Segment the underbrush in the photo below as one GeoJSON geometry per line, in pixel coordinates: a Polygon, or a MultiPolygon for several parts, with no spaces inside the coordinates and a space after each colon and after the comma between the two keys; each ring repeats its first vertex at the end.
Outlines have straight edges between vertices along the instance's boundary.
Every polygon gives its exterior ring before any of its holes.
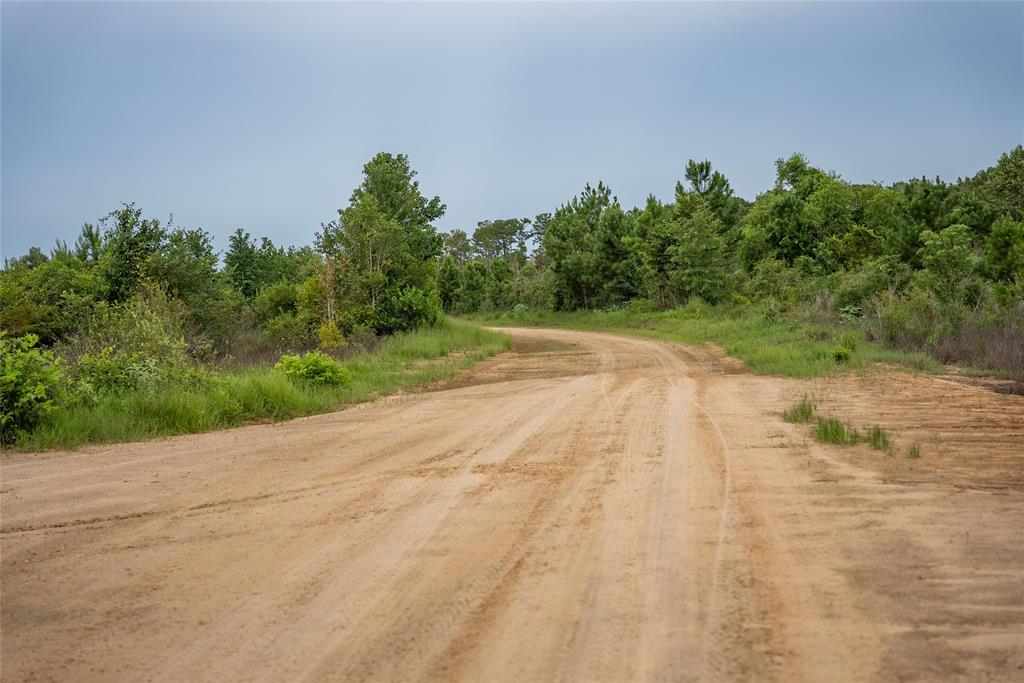
{"type": "Polygon", "coordinates": [[[199,380],[176,386],[149,387],[99,395],[90,403],[73,403],[56,408],[31,430],[19,436],[17,446],[25,451],[72,447],[87,443],[112,443],[212,430],[255,422],[269,422],[330,411],[351,404],[367,401],[396,390],[420,387],[432,381],[448,378],[476,362],[511,347],[509,337],[460,321],[446,321],[438,325],[391,336],[371,351],[357,353],[339,364],[340,372],[329,371],[330,377],[344,377],[343,381],[321,382],[295,377],[269,366],[208,372],[199,380]]]}
{"type": "Polygon", "coordinates": [[[879,362],[919,370],[938,370],[940,366],[935,359],[923,353],[895,350],[867,340],[857,325],[814,324],[785,315],[770,305],[711,306],[696,302],[683,307],[667,311],[648,310],[641,306],[630,306],[615,310],[562,312],[535,310],[471,316],[472,320],[500,326],[542,326],[617,332],[688,344],[717,343],[729,354],[740,359],[755,373],[804,378],[815,377],[842,370],[863,369],[879,362]]]}

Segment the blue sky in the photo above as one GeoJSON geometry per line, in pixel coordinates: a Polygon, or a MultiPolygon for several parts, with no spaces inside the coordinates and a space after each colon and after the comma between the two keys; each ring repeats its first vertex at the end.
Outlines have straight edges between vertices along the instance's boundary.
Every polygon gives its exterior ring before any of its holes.
{"type": "Polygon", "coordinates": [[[950,177],[972,175],[1024,139],[1024,3],[485,4],[2,3],[2,198],[0,247],[5,258],[66,238],[125,201],[135,201],[145,213],[212,232],[220,249],[237,226],[286,244],[309,244],[315,231],[345,205],[367,159],[380,150],[408,153],[427,194],[439,194],[449,207],[438,227],[472,229],[478,220],[549,212],[591,182],[604,180],[627,206],[640,204],[649,192],[667,200],[688,158],[709,158],[749,200],[772,184],[774,159],[795,151],[855,182],[887,181],[922,175],[950,177]]]}

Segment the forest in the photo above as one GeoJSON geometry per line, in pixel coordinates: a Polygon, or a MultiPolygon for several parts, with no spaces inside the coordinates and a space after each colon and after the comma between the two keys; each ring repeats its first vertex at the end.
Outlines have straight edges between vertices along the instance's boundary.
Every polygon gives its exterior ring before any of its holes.
{"type": "MultiPolygon", "coordinates": [[[[852,183],[796,154],[775,162],[775,183],[751,202],[735,195],[727,178],[708,161],[689,161],[669,203],[650,195],[642,207],[625,208],[605,183],[589,184],[554,210],[527,217],[482,220],[473,231],[440,232],[435,225],[447,208],[439,197],[424,197],[407,156],[380,153],[368,162],[346,205],[316,233],[311,245],[283,246],[238,228],[221,253],[207,231],[153,218],[130,202],[82,228],[77,240],[7,259],[0,275],[3,441],[22,445],[101,441],[194,430],[334,408],[353,385],[353,367],[392,345],[396,359],[430,358],[468,347],[476,357],[502,349],[498,337],[449,316],[512,320],[594,311],[628,311],[635,320],[673,310],[709,320],[756,319],[760,325],[805,325],[810,337],[827,330],[830,363],[841,365],[860,341],[1016,379],[1024,378],[1024,147],[1018,146],[972,177],[951,182],[923,177],[885,185],[852,183]],[[140,428],[118,431],[126,415],[135,415],[140,428]]],[[[366,394],[396,385],[393,378],[383,385],[367,382],[366,394]]]]}

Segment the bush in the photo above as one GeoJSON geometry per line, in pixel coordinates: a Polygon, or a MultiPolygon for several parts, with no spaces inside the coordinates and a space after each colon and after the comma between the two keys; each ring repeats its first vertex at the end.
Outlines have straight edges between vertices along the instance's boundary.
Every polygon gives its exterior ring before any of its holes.
{"type": "Polygon", "coordinates": [[[30,430],[56,408],[61,391],[63,375],[59,360],[49,351],[36,348],[38,337],[30,334],[16,339],[8,339],[0,334],[0,412],[0,438],[5,444],[14,441],[20,433],[30,430]]]}
{"type": "Polygon", "coordinates": [[[310,331],[306,321],[287,311],[271,319],[265,325],[265,330],[268,338],[274,347],[280,350],[297,350],[310,347],[309,335],[310,331]]]}
{"type": "Polygon", "coordinates": [[[170,366],[180,367],[189,364],[182,323],[183,312],[181,303],[168,298],[163,291],[155,287],[148,287],[127,301],[113,306],[101,305],[72,340],[58,345],[57,352],[66,359],[77,359],[90,354],[102,354],[112,348],[111,354],[138,354],[153,361],[161,367],[170,366]]]}
{"type": "Polygon", "coordinates": [[[411,330],[423,326],[434,325],[444,317],[439,297],[436,290],[426,291],[416,287],[406,287],[398,293],[387,298],[377,318],[377,332],[384,334],[411,330]]]}
{"type": "Polygon", "coordinates": [[[313,351],[302,356],[296,355],[283,355],[279,362],[275,365],[275,369],[281,371],[291,378],[316,383],[337,386],[347,385],[351,380],[351,375],[349,371],[331,357],[319,351],[313,351]]]}
{"type": "Polygon", "coordinates": [[[320,350],[327,351],[339,350],[349,346],[345,338],[341,333],[334,321],[326,321],[319,326],[317,333],[320,350]]]}
{"type": "Polygon", "coordinates": [[[834,306],[837,311],[850,313],[850,317],[859,317],[868,301],[888,289],[899,289],[909,277],[906,267],[896,262],[892,256],[867,261],[855,270],[838,275],[834,290],[834,306]]]}
{"type": "Polygon", "coordinates": [[[851,357],[851,350],[841,345],[836,347],[833,349],[832,356],[834,361],[839,364],[843,364],[848,363],[851,357]]]}
{"type": "MultiPolygon", "coordinates": [[[[76,365],[72,366],[70,374],[73,381],[76,385],[86,384],[97,393],[104,393],[131,390],[155,384],[161,376],[155,360],[138,353],[116,354],[113,347],[108,347],[97,353],[88,353],[80,356],[76,365]]],[[[83,393],[91,393],[84,385],[81,389],[83,393]]]]}

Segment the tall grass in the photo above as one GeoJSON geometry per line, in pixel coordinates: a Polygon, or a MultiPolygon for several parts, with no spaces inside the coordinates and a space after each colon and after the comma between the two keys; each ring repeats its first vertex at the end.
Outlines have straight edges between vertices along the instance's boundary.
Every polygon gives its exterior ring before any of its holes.
{"type": "Polygon", "coordinates": [[[696,303],[669,311],[653,311],[630,307],[609,311],[554,312],[537,310],[516,314],[509,313],[487,316],[472,316],[473,320],[500,326],[543,326],[587,330],[610,331],[690,344],[717,343],[729,354],[740,359],[755,373],[804,378],[816,377],[839,371],[863,369],[877,363],[891,364],[918,370],[938,370],[939,364],[926,354],[885,349],[879,344],[867,341],[856,327],[811,324],[775,314],[770,310],[754,305],[727,307],[696,303]],[[836,350],[839,345],[845,349],[841,359],[837,359],[836,350]]]}
{"type": "Polygon", "coordinates": [[[112,443],[212,430],[255,422],[269,422],[329,411],[403,389],[409,389],[452,376],[480,360],[511,347],[510,338],[462,321],[448,321],[440,325],[390,337],[370,352],[355,355],[343,362],[352,375],[352,381],[344,387],[330,387],[293,380],[268,366],[215,372],[199,386],[174,388],[164,391],[135,391],[119,395],[104,395],[94,405],[72,405],[59,409],[18,443],[19,449],[34,450],[76,446],[87,443],[112,443]]]}

